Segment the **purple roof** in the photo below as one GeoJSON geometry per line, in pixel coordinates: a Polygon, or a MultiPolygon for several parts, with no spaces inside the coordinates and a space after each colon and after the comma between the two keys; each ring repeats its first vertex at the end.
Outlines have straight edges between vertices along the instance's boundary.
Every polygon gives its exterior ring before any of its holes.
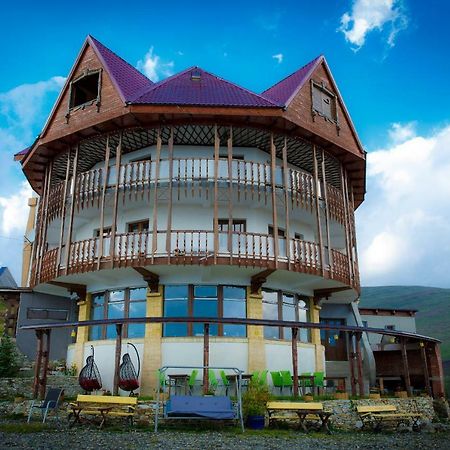
{"type": "Polygon", "coordinates": [[[153,82],[131,65],[106,47],[97,40],[91,36],[88,36],[88,40],[94,49],[111,78],[114,84],[124,101],[127,102],[139,91],[145,88],[153,85],[153,82]]]}
{"type": "Polygon", "coordinates": [[[261,95],[280,105],[287,106],[308,79],[319,64],[323,61],[324,57],[321,55],[316,58],[295,72],[263,92],[261,95]]]}
{"type": "Polygon", "coordinates": [[[197,67],[193,67],[172,76],[153,85],[133,99],[131,103],[144,104],[160,104],[191,105],[209,106],[264,107],[274,108],[280,106],[270,100],[228,81],[197,67]]]}
{"type": "Polygon", "coordinates": [[[31,146],[28,147],[15,154],[14,156],[25,155],[26,155],[31,148],[31,146]]]}

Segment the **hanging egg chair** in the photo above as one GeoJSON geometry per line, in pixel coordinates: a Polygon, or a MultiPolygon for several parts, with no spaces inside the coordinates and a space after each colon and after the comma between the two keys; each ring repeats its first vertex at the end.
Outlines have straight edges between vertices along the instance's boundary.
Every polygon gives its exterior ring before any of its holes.
{"type": "Polygon", "coordinates": [[[81,369],[78,380],[81,387],[86,393],[90,393],[95,390],[100,390],[102,387],[102,383],[99,371],[97,366],[94,360],[94,348],[92,345],[91,348],[92,353],[86,360],[86,365],[81,369]]]}
{"type": "Polygon", "coordinates": [[[134,395],[134,391],[139,388],[139,384],[140,362],[139,354],[135,346],[131,343],[127,343],[127,346],[132,346],[136,354],[138,367],[137,372],[131,360],[130,354],[128,352],[124,354],[122,358],[122,362],[119,368],[119,388],[127,392],[130,392],[130,396],[134,395]]]}

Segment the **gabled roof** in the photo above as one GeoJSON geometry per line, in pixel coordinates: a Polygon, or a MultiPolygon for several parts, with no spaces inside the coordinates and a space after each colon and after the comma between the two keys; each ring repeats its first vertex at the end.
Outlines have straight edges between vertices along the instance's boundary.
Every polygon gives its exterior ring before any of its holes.
{"type": "Polygon", "coordinates": [[[0,288],[17,288],[17,285],[13,277],[8,268],[9,267],[0,267],[0,288]]]}
{"type": "Polygon", "coordinates": [[[316,68],[324,59],[323,55],[320,55],[298,70],[285,78],[268,89],[264,91],[261,95],[282,106],[287,106],[310,77],[316,68]]]}
{"type": "Polygon", "coordinates": [[[266,98],[219,77],[196,66],[194,66],[153,85],[133,99],[131,103],[136,104],[150,104],[212,106],[257,107],[279,108],[279,105],[266,98]]]}
{"type": "Polygon", "coordinates": [[[96,53],[110,77],[117,90],[121,96],[123,101],[128,102],[139,91],[145,88],[153,85],[153,82],[131,65],[106,47],[93,37],[89,35],[87,39],[96,53]]]}

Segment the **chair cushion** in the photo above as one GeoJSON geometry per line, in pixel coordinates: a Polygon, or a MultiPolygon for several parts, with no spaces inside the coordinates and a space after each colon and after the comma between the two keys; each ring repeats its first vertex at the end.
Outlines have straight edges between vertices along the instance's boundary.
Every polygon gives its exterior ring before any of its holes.
{"type": "Polygon", "coordinates": [[[232,419],[236,418],[235,412],[232,405],[231,401],[228,397],[224,396],[200,397],[202,396],[172,396],[167,403],[166,408],[166,415],[169,417],[202,417],[212,419],[232,419]]]}

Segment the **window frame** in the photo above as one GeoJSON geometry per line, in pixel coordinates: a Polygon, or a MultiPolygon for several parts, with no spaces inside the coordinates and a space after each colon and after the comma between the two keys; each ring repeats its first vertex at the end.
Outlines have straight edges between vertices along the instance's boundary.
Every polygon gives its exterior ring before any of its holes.
{"type": "Polygon", "coordinates": [[[139,220],[126,223],[127,234],[128,233],[139,233],[148,232],[150,229],[150,220],[148,219],[141,219],[143,220],[139,220]],[[130,231],[130,227],[136,225],[138,226],[138,230],[134,231],[130,231]],[[144,229],[144,225],[146,225],[148,229],[144,230],[144,229]]]}
{"type": "Polygon", "coordinates": [[[338,106],[338,102],[337,95],[333,92],[326,88],[324,83],[319,83],[311,79],[311,109],[314,118],[317,115],[334,124],[339,128],[338,106]],[[323,101],[324,95],[328,96],[331,100],[330,109],[331,107],[331,116],[324,114],[322,110],[319,110],[314,106],[315,90],[318,91],[321,97],[321,104],[323,101]]]}
{"type": "Polygon", "coordinates": [[[74,79],[70,81],[69,87],[68,106],[68,112],[66,117],[68,118],[70,113],[80,109],[84,109],[88,106],[95,104],[99,110],[101,99],[102,77],[102,69],[100,68],[98,69],[86,69],[81,75],[74,79]],[[94,75],[98,73],[97,95],[96,97],[88,101],[78,105],[72,106],[72,97],[74,94],[74,88],[77,82],[81,81],[85,78],[94,75]]]}
{"type": "MultiPolygon", "coordinates": [[[[246,286],[242,286],[229,284],[222,285],[192,284],[184,285],[188,287],[187,310],[188,311],[187,318],[193,318],[194,302],[195,297],[194,292],[195,286],[213,286],[217,288],[217,318],[222,319],[224,318],[223,314],[224,310],[224,288],[231,287],[242,289],[245,293],[243,300],[245,305],[245,318],[247,318],[247,309],[246,286]]],[[[224,323],[218,323],[217,337],[244,339],[248,337],[248,330],[246,325],[244,325],[245,329],[245,336],[224,336],[223,332],[224,330],[224,323]]],[[[187,333],[184,337],[200,337],[193,333],[193,322],[187,322],[187,333]]],[[[164,316],[166,297],[166,287],[164,284],[163,297],[163,314],[164,316]]],[[[164,326],[162,332],[162,337],[167,338],[176,337],[174,336],[169,336],[165,335],[164,326]]],[[[177,286],[174,284],[170,284],[170,286],[177,286]]]]}

